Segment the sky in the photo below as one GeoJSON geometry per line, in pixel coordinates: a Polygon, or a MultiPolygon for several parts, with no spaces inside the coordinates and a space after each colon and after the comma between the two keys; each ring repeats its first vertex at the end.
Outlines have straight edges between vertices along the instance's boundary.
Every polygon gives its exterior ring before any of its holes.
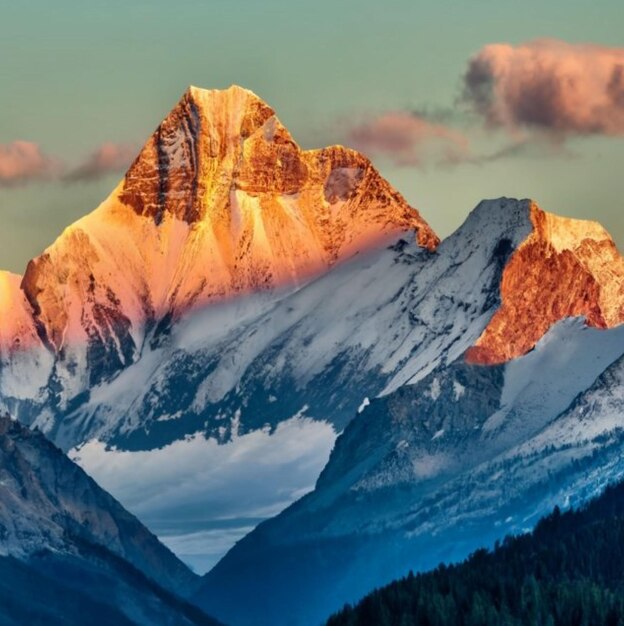
{"type": "Polygon", "coordinates": [[[111,192],[131,154],[141,145],[190,84],[221,89],[235,83],[251,89],[267,101],[304,148],[343,142],[366,152],[380,170],[443,237],[457,227],[480,199],[502,196],[534,198],[545,209],[564,215],[600,220],[611,232],[621,250],[624,246],[624,69],[624,14],[620,0],[525,0],[521,3],[495,0],[417,2],[413,0],[355,0],[301,2],[277,0],[165,0],[133,1],[24,0],[0,3],[0,220],[0,268],[22,273],[28,260],[42,251],[71,222],[95,208],[111,192]]]}

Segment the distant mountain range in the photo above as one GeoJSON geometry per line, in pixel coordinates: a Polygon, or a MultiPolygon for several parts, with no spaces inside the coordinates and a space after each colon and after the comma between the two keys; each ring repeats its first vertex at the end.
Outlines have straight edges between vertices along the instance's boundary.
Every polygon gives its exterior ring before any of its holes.
{"type": "MultiPolygon", "coordinates": [[[[381,177],[365,157],[342,146],[303,152],[266,103],[250,92],[234,86],[222,92],[190,88],[150,138],[116,189],[96,210],[68,228],[41,256],[30,262],[23,277],[0,273],[0,406],[26,424],[39,429],[125,502],[127,486],[146,499],[134,507],[150,522],[200,523],[227,518],[231,513],[209,509],[206,475],[231,472],[254,490],[261,476],[270,475],[276,502],[256,501],[250,517],[266,517],[298,498],[321,469],[329,444],[315,428],[341,433],[313,491],[241,540],[191,593],[193,601],[229,625],[318,624],[343,605],[406,573],[457,558],[510,532],[526,530],[555,505],[579,504],[624,474],[621,460],[624,416],[624,260],[607,232],[598,223],[564,218],[545,212],[532,200],[495,199],[481,202],[457,231],[441,242],[417,211],[381,177]],[[262,436],[263,454],[251,457],[239,451],[262,436]],[[307,467],[301,478],[279,468],[296,466],[297,457],[307,467]],[[216,455],[213,445],[227,452],[218,466],[203,465],[216,455]]],[[[155,571],[129,561],[160,584],[182,564],[160,563],[155,571]]]]}

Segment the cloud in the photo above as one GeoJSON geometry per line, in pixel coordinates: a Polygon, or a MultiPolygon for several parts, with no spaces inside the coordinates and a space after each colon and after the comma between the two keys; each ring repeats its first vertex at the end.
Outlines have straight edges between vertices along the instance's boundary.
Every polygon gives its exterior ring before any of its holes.
{"type": "Polygon", "coordinates": [[[377,154],[387,156],[397,165],[408,165],[423,166],[429,163],[444,165],[457,163],[467,159],[469,154],[469,143],[466,137],[460,132],[442,124],[428,120],[419,114],[405,111],[397,111],[382,114],[356,124],[349,129],[346,141],[356,149],[370,155],[377,154]]]}
{"type": "Polygon", "coordinates": [[[0,144],[0,186],[11,186],[26,183],[32,181],[55,177],[60,170],[59,162],[45,155],[38,144],[22,140],[17,140],[7,144],[0,144]]]}
{"type": "Polygon", "coordinates": [[[185,559],[204,571],[226,552],[236,540],[262,519],[273,516],[314,487],[314,483],[326,463],[337,434],[329,423],[294,417],[277,425],[274,432],[260,430],[239,436],[224,445],[199,434],[152,451],[125,451],[108,448],[103,442],[91,441],[69,453],[84,469],[185,559]]]}
{"type": "Polygon", "coordinates": [[[79,164],[76,168],[67,173],[64,178],[69,182],[86,181],[95,180],[112,173],[124,171],[130,164],[137,154],[137,147],[127,144],[118,144],[110,142],[106,142],[101,145],[88,156],[83,163],[79,164]]]}
{"type": "Polygon", "coordinates": [[[59,158],[46,155],[37,143],[21,140],[17,140],[7,144],[0,144],[0,187],[15,186],[41,180],[64,180],[68,182],[90,181],[98,179],[108,174],[124,171],[135,157],[139,150],[134,145],[108,142],[104,143],[95,149],[91,154],[74,168],[68,171],[59,158]]]}
{"type": "Polygon", "coordinates": [[[506,142],[492,150],[486,151],[474,156],[472,160],[477,166],[506,159],[522,158],[527,159],[547,159],[558,158],[573,159],[578,158],[578,154],[572,150],[562,141],[555,137],[541,133],[532,133],[523,137],[516,137],[511,141],[506,142]]]}
{"type": "Polygon", "coordinates": [[[572,135],[624,135],[624,48],[612,48],[587,44],[571,44],[557,40],[538,40],[521,45],[499,44],[486,45],[471,59],[463,79],[465,100],[493,127],[501,127],[513,132],[529,129],[546,132],[560,138],[572,135]]]}

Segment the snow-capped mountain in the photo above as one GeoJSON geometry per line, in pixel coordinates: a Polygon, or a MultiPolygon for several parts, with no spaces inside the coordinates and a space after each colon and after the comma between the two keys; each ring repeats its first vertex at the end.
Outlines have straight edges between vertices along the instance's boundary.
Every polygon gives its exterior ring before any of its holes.
{"type": "MultiPolygon", "coordinates": [[[[439,240],[416,211],[377,173],[365,156],[341,146],[305,151],[299,148],[270,107],[252,93],[236,86],[222,92],[190,88],[148,141],[116,189],[97,210],[70,226],[44,253],[29,264],[24,277],[1,274],[0,309],[4,323],[0,336],[0,405],[24,422],[37,426],[65,450],[83,446],[71,453],[131,509],[147,516],[145,498],[165,485],[140,485],[137,499],[125,499],[128,482],[120,473],[108,478],[94,459],[93,446],[113,444],[120,450],[156,450],[173,445],[160,454],[175,455],[174,467],[181,467],[180,456],[189,460],[187,438],[196,438],[192,445],[232,442],[234,437],[287,422],[277,439],[255,436],[273,461],[268,473],[288,473],[293,482],[243,517],[267,517],[312,485],[327,457],[337,430],[352,414],[363,398],[345,400],[346,409],[335,418],[324,411],[313,424],[301,394],[284,384],[279,395],[234,390],[255,357],[263,358],[287,328],[247,336],[244,362],[229,364],[237,334],[245,332],[283,298],[357,257],[379,254],[402,236],[415,251],[433,251],[439,240]],[[297,432],[303,429],[316,443],[298,468],[294,466],[297,432]],[[277,454],[284,445],[293,451],[289,456],[277,454]],[[251,405],[260,400],[265,405],[259,413],[251,405]]],[[[242,445],[249,451],[248,438],[219,450],[221,456],[242,445]]],[[[331,343],[320,347],[322,359],[333,359],[331,343]]],[[[262,474],[245,464],[249,477],[241,476],[242,484],[262,474]]],[[[197,475],[214,470],[205,459],[197,475]]],[[[291,326],[292,314],[277,323],[291,326]]],[[[327,300],[327,295],[317,291],[316,299],[327,300]]]]}
{"type": "Polygon", "coordinates": [[[561,219],[542,213],[532,202],[483,202],[453,236],[441,243],[429,265],[446,268],[431,275],[422,270],[414,281],[432,300],[411,295],[407,302],[410,319],[441,324],[429,347],[421,338],[385,389],[347,425],[313,491],[241,540],[207,576],[196,600],[232,624],[316,624],[343,604],[411,570],[432,567],[442,560],[462,558],[471,550],[511,532],[522,531],[554,505],[581,502],[624,473],[621,462],[624,409],[621,374],[624,346],[622,260],[609,237],[598,225],[561,219]],[[536,333],[535,311],[540,313],[542,335],[536,333]],[[243,594],[248,599],[244,605],[232,601],[243,594]],[[440,309],[446,301],[458,308],[440,309]],[[543,315],[550,315],[550,324],[543,324],[543,315]]]}
{"type": "Polygon", "coordinates": [[[4,339],[3,354],[28,349],[40,343],[55,356],[53,364],[41,363],[56,394],[50,398],[63,412],[79,394],[98,383],[112,378],[122,369],[139,360],[147,345],[156,345],[176,319],[211,302],[226,301],[244,293],[296,287],[357,252],[393,240],[399,232],[414,231],[419,244],[433,250],[439,240],[414,209],[383,180],[365,157],[340,146],[303,152],[269,107],[253,93],[235,86],[225,91],[208,91],[191,87],[152,135],[114,192],[94,211],[66,229],[43,254],[29,263],[17,294],[15,280],[6,279],[7,293],[18,318],[23,316],[24,297],[29,305],[25,321],[19,321],[19,343],[4,339]]]}
{"type": "MultiPolygon", "coordinates": [[[[344,430],[314,493],[243,541],[209,576],[198,600],[234,624],[247,621],[259,605],[268,619],[278,619],[275,608],[289,599],[271,591],[288,571],[289,555],[304,555],[310,569],[293,570],[292,620],[320,620],[338,604],[419,563],[413,557],[424,545],[433,560],[430,526],[406,520],[411,511],[436,520],[428,505],[448,493],[451,499],[486,483],[477,472],[532,441],[621,357],[624,314],[624,261],[600,224],[549,215],[530,200],[484,200],[453,235],[440,243],[426,223],[360,154],[340,146],[303,152],[265,103],[252,93],[234,86],[224,92],[190,88],[152,136],[111,196],[95,211],[68,228],[50,248],[30,263],[23,278],[0,273],[0,403],[25,423],[36,425],[182,555],[189,542],[204,542],[207,528],[223,521],[232,541],[312,488],[339,432],[344,430]],[[310,615],[300,615],[306,571],[319,578],[319,598],[309,598],[310,615]],[[369,564],[369,578],[344,568],[354,557],[333,563],[352,548],[369,564]],[[253,575],[234,573],[262,571],[257,558],[272,561],[265,580],[252,592],[253,575]],[[242,593],[253,599],[246,606],[230,600],[242,593]],[[422,536],[422,544],[405,542],[405,537],[422,536]]],[[[529,498],[519,483],[488,504],[493,517],[507,506],[506,495],[539,509],[547,499],[529,498]]],[[[463,516],[448,516],[448,543],[440,542],[440,554],[462,554],[455,532],[463,516]]],[[[465,498],[466,515],[478,519],[482,500],[473,494],[465,498]]],[[[527,485],[549,473],[546,464],[528,472],[527,485]]],[[[222,543],[205,562],[223,553],[222,543]]]]}
{"type": "Polygon", "coordinates": [[[54,624],[111,624],[171,625],[216,624],[179,598],[189,595],[197,585],[197,577],[164,546],[135,518],[40,433],[32,431],[8,417],[0,417],[0,567],[3,582],[0,586],[3,624],[45,623],[54,624]]]}

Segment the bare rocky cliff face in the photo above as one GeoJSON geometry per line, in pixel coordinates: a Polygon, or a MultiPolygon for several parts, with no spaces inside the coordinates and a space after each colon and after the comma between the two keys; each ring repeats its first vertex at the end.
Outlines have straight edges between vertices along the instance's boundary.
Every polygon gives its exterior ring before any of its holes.
{"type": "Polygon", "coordinates": [[[567,317],[583,316],[591,327],[612,328],[624,322],[624,258],[619,253],[610,235],[597,223],[563,218],[543,211],[533,203],[529,209],[533,230],[512,256],[503,273],[500,289],[502,305],[466,357],[469,362],[485,364],[501,363],[522,355],[529,351],[554,323],[567,317]]]}

